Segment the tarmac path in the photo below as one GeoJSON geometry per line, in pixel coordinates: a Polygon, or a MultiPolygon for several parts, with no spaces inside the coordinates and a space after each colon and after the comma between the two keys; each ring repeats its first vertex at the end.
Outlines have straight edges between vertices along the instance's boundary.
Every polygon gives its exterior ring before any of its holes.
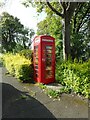
{"type": "Polygon", "coordinates": [[[68,95],[63,94],[60,99],[60,101],[58,100],[53,100],[53,98],[49,98],[36,84],[32,84],[22,83],[17,80],[17,79],[9,75],[6,75],[6,69],[1,67],[0,70],[0,87],[2,84],[2,118],[55,118],[53,119],[62,118],[79,118],[79,120],[83,118],[85,118],[82,120],[84,120],[88,118],[88,100],[86,99],[82,99],[81,97],[68,95]]]}

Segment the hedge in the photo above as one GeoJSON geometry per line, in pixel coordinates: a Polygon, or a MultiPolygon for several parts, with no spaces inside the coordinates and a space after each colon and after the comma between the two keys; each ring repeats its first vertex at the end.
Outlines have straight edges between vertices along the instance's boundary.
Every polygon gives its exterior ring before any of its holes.
{"type": "Polygon", "coordinates": [[[88,62],[81,63],[69,62],[58,63],[56,66],[56,78],[57,82],[58,82],[64,86],[65,86],[64,89],[65,87],[65,91],[73,92],[78,94],[83,95],[87,98],[90,98],[90,60],[86,61],[88,62]]]}
{"type": "Polygon", "coordinates": [[[32,63],[30,59],[26,59],[25,57],[20,55],[21,54],[12,55],[14,54],[6,53],[8,54],[4,54],[2,58],[3,59],[3,63],[7,69],[10,74],[11,74],[22,81],[31,81],[33,78],[33,67],[32,63]]]}

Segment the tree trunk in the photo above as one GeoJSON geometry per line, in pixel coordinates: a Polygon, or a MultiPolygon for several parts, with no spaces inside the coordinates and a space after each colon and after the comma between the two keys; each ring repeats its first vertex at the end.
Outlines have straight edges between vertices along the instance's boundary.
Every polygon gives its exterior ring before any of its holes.
{"type": "Polygon", "coordinates": [[[70,54],[70,20],[67,18],[69,18],[68,15],[65,15],[64,23],[63,28],[63,56],[64,60],[68,60],[68,58],[70,54]]]}
{"type": "Polygon", "coordinates": [[[68,60],[68,58],[70,54],[70,21],[75,10],[75,8],[79,7],[78,6],[78,2],[66,2],[68,3],[68,7],[67,4],[64,2],[62,2],[60,1],[61,4],[63,9],[63,14],[62,14],[53,7],[49,2],[49,0],[46,0],[46,2],[50,9],[54,12],[61,17],[62,17],[63,21],[64,19],[63,32],[63,56],[64,60],[68,60]]]}

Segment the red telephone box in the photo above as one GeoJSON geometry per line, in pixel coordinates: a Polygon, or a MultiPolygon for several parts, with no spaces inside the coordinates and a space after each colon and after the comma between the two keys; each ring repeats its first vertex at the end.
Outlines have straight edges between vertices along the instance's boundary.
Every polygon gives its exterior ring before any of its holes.
{"type": "Polygon", "coordinates": [[[33,55],[34,71],[34,80],[37,82],[47,84],[51,83],[55,81],[55,39],[53,37],[45,35],[39,35],[41,36],[36,36],[34,39],[34,48],[33,55]]]}

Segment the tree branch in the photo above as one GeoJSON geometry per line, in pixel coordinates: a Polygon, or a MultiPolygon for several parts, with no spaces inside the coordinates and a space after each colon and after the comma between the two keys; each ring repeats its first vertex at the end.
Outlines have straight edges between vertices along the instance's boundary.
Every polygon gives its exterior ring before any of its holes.
{"type": "MultiPolygon", "coordinates": [[[[74,27],[73,32],[76,32],[77,29],[76,24],[76,20],[78,16],[77,16],[82,9],[83,5],[84,7],[85,2],[84,2],[80,4],[78,4],[76,11],[75,9],[74,19],[73,17],[74,21],[74,27]]],[[[81,28],[83,25],[80,27],[81,28]]]]}
{"type": "Polygon", "coordinates": [[[77,28],[76,32],[79,32],[79,29],[82,27],[80,27],[82,24],[83,20],[87,14],[87,13],[90,8],[90,3],[86,11],[82,17],[80,22],[77,28]]]}
{"type": "Polygon", "coordinates": [[[69,18],[70,20],[74,12],[75,8],[77,8],[77,7],[79,3],[77,2],[70,2],[69,8],[68,8],[66,12],[69,13],[69,18]]]}
{"type": "Polygon", "coordinates": [[[81,9],[85,3],[86,2],[82,2],[84,3],[78,4],[77,9],[75,14],[75,18],[76,17],[78,13],[81,9]]]}
{"type": "Polygon", "coordinates": [[[73,32],[77,31],[76,30],[76,21],[77,15],[82,8],[85,3],[80,3],[82,4],[78,4],[76,11],[75,9],[75,14],[73,20],[74,18],[74,27],[73,32]]]}
{"type": "Polygon", "coordinates": [[[48,1],[49,0],[46,0],[46,2],[49,8],[58,15],[62,17],[63,18],[64,18],[64,14],[62,14],[59,12],[53,7],[52,6],[48,1]]]}
{"type": "Polygon", "coordinates": [[[83,27],[82,26],[90,19],[85,19],[87,20],[83,20],[85,21],[81,24],[79,29],[83,27]]]}
{"type": "Polygon", "coordinates": [[[66,4],[64,3],[66,2],[61,2],[62,7],[65,9],[67,8],[66,4]]]}

